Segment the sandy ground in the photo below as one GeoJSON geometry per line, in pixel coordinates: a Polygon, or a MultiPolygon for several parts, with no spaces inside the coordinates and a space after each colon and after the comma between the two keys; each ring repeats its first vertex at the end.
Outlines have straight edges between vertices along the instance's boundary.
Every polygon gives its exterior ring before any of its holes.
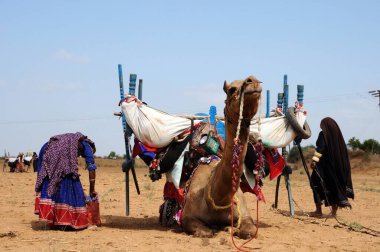
{"type": "MultiPolygon", "coordinates": [[[[0,171],[0,251],[192,251],[236,251],[232,245],[229,233],[220,231],[211,239],[190,237],[177,228],[169,229],[161,227],[158,222],[158,209],[162,201],[162,191],[164,180],[152,183],[146,175],[148,168],[139,168],[137,172],[142,195],[137,195],[135,188],[131,183],[131,209],[130,216],[125,216],[125,181],[120,160],[98,160],[98,168],[96,188],[101,198],[102,227],[76,231],[61,231],[51,230],[33,214],[34,206],[34,188],[36,173],[12,173],[0,171]]],[[[265,181],[264,190],[267,203],[259,203],[259,237],[248,244],[248,248],[263,251],[380,251],[380,238],[336,226],[337,222],[333,219],[318,219],[305,216],[303,211],[308,212],[314,210],[311,190],[308,185],[307,178],[301,169],[294,171],[291,177],[292,188],[294,199],[298,205],[295,218],[288,217],[289,210],[285,185],[282,180],[278,211],[271,208],[274,198],[275,181],[265,181]]],[[[359,160],[353,163],[353,181],[356,195],[352,210],[342,210],[338,212],[338,217],[353,227],[363,226],[380,231],[380,158],[376,158],[370,162],[359,160]]],[[[256,216],[256,205],[254,195],[246,194],[252,215],[256,216]]],[[[88,179],[87,172],[81,168],[83,186],[88,188],[88,179]]],[[[237,243],[242,244],[242,240],[236,239],[237,243]]],[[[330,211],[324,208],[326,214],[330,211]]]]}

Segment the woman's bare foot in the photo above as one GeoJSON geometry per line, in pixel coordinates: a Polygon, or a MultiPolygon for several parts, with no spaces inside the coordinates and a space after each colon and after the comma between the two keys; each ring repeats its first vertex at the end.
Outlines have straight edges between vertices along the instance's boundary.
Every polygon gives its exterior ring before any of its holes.
{"type": "Polygon", "coordinates": [[[335,218],[337,215],[338,206],[336,205],[332,205],[332,210],[330,214],[331,217],[335,218]]]}
{"type": "Polygon", "coordinates": [[[315,210],[317,211],[311,212],[309,214],[310,217],[318,218],[322,218],[323,216],[322,211],[321,211],[315,210]]]}
{"type": "Polygon", "coordinates": [[[321,204],[316,203],[316,210],[313,212],[309,213],[309,215],[310,217],[321,218],[323,217],[321,204]]]}

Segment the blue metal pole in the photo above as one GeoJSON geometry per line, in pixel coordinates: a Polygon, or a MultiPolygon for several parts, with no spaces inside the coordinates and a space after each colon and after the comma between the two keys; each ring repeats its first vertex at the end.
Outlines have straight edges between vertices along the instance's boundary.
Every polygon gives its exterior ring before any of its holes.
{"type": "MultiPolygon", "coordinates": [[[[277,208],[278,206],[278,201],[279,189],[281,178],[281,173],[277,178],[276,184],[275,195],[275,201],[273,205],[274,208],[277,208]]],[[[277,100],[277,109],[282,109],[283,104],[283,100],[284,94],[282,93],[278,93],[277,100]]]]}
{"type": "Polygon", "coordinates": [[[283,112],[285,113],[288,107],[288,103],[289,91],[289,85],[287,83],[287,75],[284,75],[284,88],[283,86],[284,95],[283,112]]]}
{"type": "Polygon", "coordinates": [[[270,90],[267,90],[266,97],[267,98],[266,101],[266,118],[269,118],[270,114],[270,90]]]}
{"type": "Polygon", "coordinates": [[[142,95],[143,81],[142,79],[139,79],[138,92],[138,98],[141,102],[142,98],[142,95]]]}
{"type": "MultiPolygon", "coordinates": [[[[288,169],[292,169],[290,167],[286,167],[285,181],[288,194],[288,198],[290,211],[290,215],[293,216],[294,216],[294,209],[292,195],[290,180],[290,176],[288,172],[288,169]]],[[[283,112],[286,113],[286,111],[288,108],[289,86],[287,82],[287,75],[284,75],[284,95],[283,112]]],[[[288,154],[286,150],[286,147],[283,147],[282,150],[282,154],[286,162],[288,154]]]]}
{"type": "MultiPolygon", "coordinates": [[[[122,118],[123,129],[125,144],[126,152],[126,156],[125,161],[122,167],[123,172],[125,172],[125,178],[126,198],[126,215],[129,216],[130,212],[130,208],[129,185],[129,170],[125,168],[127,163],[131,161],[130,155],[130,151],[129,140],[127,131],[127,123],[124,115],[123,113],[122,118]]],[[[120,92],[120,96],[121,100],[125,99],[124,87],[123,82],[122,66],[120,63],[118,66],[119,82],[120,92]]]]}
{"type": "Polygon", "coordinates": [[[129,92],[129,95],[131,95],[135,96],[136,85],[137,75],[135,74],[130,74],[129,92]]]}
{"type": "Polygon", "coordinates": [[[283,104],[284,94],[282,93],[278,93],[277,106],[277,108],[282,110],[283,106],[283,104]]]}
{"type": "Polygon", "coordinates": [[[210,119],[210,123],[211,125],[215,125],[216,121],[215,117],[216,115],[216,107],[212,105],[211,107],[210,105],[209,113],[210,119]]]}
{"type": "Polygon", "coordinates": [[[304,86],[302,85],[297,85],[297,100],[300,107],[304,106],[303,105],[304,95],[304,86]]]}
{"type": "MultiPolygon", "coordinates": [[[[138,186],[137,176],[135,170],[135,159],[130,156],[129,157],[129,158],[131,161],[130,165],[127,165],[129,166],[132,173],[136,189],[137,193],[140,194],[139,185],[138,186]]],[[[136,85],[137,75],[135,74],[130,74],[129,91],[129,95],[135,96],[136,85]]],[[[127,130],[127,135],[130,149],[129,154],[132,153],[131,145],[130,143],[130,139],[132,135],[133,131],[128,125],[127,130]]]]}
{"type": "MultiPolygon", "coordinates": [[[[120,99],[123,100],[125,99],[125,95],[124,90],[123,80],[122,65],[120,64],[118,64],[118,71],[119,79],[120,95],[120,99]]],[[[124,114],[122,117],[123,130],[125,131],[127,127],[127,125],[126,120],[124,114]]]]}

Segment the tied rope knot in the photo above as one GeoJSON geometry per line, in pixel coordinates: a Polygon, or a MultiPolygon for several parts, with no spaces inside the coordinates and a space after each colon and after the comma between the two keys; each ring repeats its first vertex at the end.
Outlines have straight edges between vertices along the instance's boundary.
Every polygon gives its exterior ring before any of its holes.
{"type": "Polygon", "coordinates": [[[232,176],[232,193],[235,194],[238,189],[237,184],[238,180],[241,179],[236,175],[238,175],[238,171],[240,163],[240,156],[242,152],[243,148],[243,145],[242,145],[240,140],[236,138],[235,137],[234,142],[233,151],[231,163],[233,171],[232,176]]]}
{"type": "Polygon", "coordinates": [[[233,172],[232,173],[232,203],[234,203],[234,195],[238,189],[237,186],[240,177],[236,176],[238,175],[238,170],[240,163],[240,158],[243,148],[243,146],[239,138],[240,134],[241,124],[243,117],[244,94],[244,90],[245,86],[242,86],[240,93],[240,97],[239,116],[236,135],[234,139],[233,153],[231,163],[233,172]]]}

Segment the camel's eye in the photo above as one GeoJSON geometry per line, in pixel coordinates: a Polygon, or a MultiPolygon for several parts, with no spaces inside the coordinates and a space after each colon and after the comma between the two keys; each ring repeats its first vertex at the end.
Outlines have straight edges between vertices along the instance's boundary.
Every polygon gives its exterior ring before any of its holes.
{"type": "Polygon", "coordinates": [[[231,87],[228,91],[228,94],[231,95],[235,93],[236,92],[236,88],[235,87],[231,87]]]}

